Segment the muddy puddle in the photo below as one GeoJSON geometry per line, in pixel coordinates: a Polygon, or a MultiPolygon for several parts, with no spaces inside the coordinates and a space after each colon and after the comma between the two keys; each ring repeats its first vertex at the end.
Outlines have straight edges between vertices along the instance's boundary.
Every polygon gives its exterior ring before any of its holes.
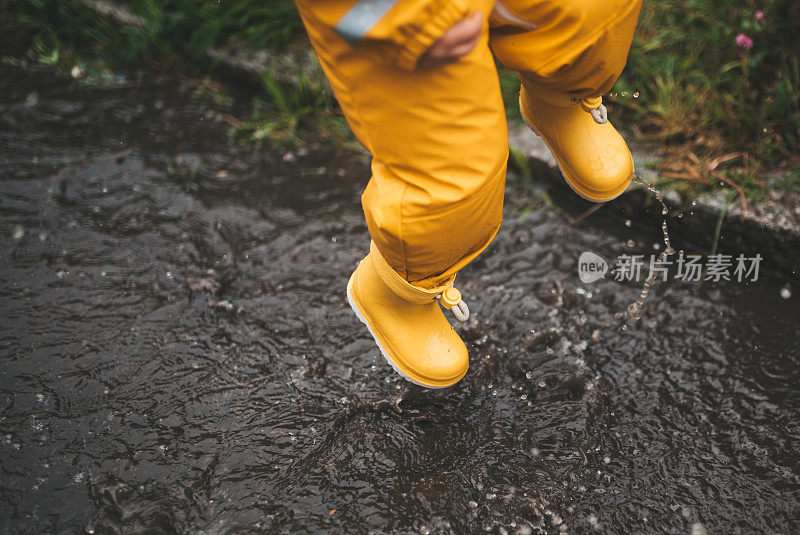
{"type": "Polygon", "coordinates": [[[800,524],[800,308],[785,281],[763,273],[757,282],[654,283],[638,321],[625,314],[643,285],[606,278],[586,285],[578,278],[577,259],[586,250],[610,260],[621,254],[652,254],[661,228],[627,227],[599,213],[573,226],[568,215],[530,200],[536,191],[512,176],[503,229],[489,250],[458,277],[474,318],[459,328],[471,351],[471,370],[459,386],[440,392],[421,391],[395,376],[347,305],[343,288],[369,242],[358,199],[369,173],[361,158],[338,149],[256,150],[231,142],[228,126],[176,84],[90,89],[44,74],[0,68],[0,468],[0,531],[12,533],[323,533],[796,533],[800,524]]]}

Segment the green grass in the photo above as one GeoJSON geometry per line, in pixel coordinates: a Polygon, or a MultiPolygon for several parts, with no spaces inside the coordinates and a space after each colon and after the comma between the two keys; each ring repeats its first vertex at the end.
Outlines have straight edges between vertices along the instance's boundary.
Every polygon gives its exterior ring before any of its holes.
{"type": "Polygon", "coordinates": [[[129,0],[124,2],[135,12],[150,20],[156,20],[174,44],[190,50],[200,50],[210,46],[220,46],[232,43],[245,43],[252,48],[267,49],[280,51],[303,29],[293,2],[282,0],[235,0],[217,1],[195,0],[129,0]]]}
{"type": "MultiPolygon", "coordinates": [[[[797,155],[800,148],[800,32],[800,4],[794,0],[737,0],[733,2],[719,2],[715,0],[659,0],[645,3],[626,70],[612,93],[617,95],[609,99],[625,110],[625,116],[638,124],[645,135],[682,150],[690,150],[702,161],[727,153],[746,151],[750,164],[763,165],[797,164],[797,155]],[[736,43],[740,33],[752,40],[752,48],[745,48],[736,43]],[[631,98],[634,92],[640,93],[638,99],[631,98]]],[[[736,161],[735,166],[745,166],[748,162],[736,161]]]]}
{"type": "Polygon", "coordinates": [[[291,83],[279,80],[267,71],[262,75],[261,82],[264,89],[264,98],[256,101],[254,109],[253,120],[244,126],[243,131],[249,132],[252,138],[257,141],[266,139],[299,145],[303,142],[301,134],[313,126],[318,133],[323,133],[330,137],[335,137],[342,141],[348,139],[341,127],[343,121],[337,121],[336,116],[333,112],[333,98],[331,90],[313,53],[309,52],[312,58],[312,69],[295,67],[291,83]]]}
{"type": "Polygon", "coordinates": [[[127,27],[122,31],[112,22],[75,2],[67,0],[0,0],[0,17],[5,25],[13,26],[22,36],[40,49],[59,50],[73,49],[91,52],[119,68],[134,69],[143,67],[167,70],[179,66],[188,70],[207,47],[238,43],[254,49],[266,49],[280,52],[295,38],[301,35],[302,26],[293,3],[285,0],[228,0],[224,2],[197,0],[130,0],[121,2],[144,20],[145,24],[140,27],[127,27]]]}

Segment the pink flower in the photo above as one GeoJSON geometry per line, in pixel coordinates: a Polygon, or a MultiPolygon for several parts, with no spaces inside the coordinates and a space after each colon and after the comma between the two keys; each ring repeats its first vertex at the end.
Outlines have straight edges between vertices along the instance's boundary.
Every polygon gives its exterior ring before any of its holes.
{"type": "Polygon", "coordinates": [[[749,38],[746,34],[741,33],[736,36],[735,41],[738,46],[744,49],[749,49],[753,47],[753,42],[751,38],[749,38]]]}
{"type": "Polygon", "coordinates": [[[758,11],[755,15],[755,17],[758,22],[763,24],[765,21],[765,16],[763,11],[758,11]]]}

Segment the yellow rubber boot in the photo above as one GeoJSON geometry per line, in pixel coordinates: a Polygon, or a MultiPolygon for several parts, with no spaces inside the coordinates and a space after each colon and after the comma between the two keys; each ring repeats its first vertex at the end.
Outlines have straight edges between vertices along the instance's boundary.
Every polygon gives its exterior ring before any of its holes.
{"type": "Polygon", "coordinates": [[[633,178],[634,166],[630,151],[622,137],[607,119],[606,110],[600,97],[582,99],[538,87],[522,76],[522,86],[520,92],[520,111],[527,125],[544,139],[556,159],[567,182],[578,195],[592,202],[605,202],[613,199],[625,191],[633,178]]]}
{"type": "Polygon", "coordinates": [[[445,284],[436,288],[428,289],[417,287],[406,281],[387,264],[373,243],[370,252],[360,263],[350,278],[347,289],[349,303],[358,317],[368,328],[386,360],[404,378],[418,385],[429,388],[443,388],[453,385],[465,375],[469,364],[466,346],[445,317],[440,305],[449,307],[462,322],[468,318],[469,312],[458,291],[452,287],[454,276],[445,284]]]}

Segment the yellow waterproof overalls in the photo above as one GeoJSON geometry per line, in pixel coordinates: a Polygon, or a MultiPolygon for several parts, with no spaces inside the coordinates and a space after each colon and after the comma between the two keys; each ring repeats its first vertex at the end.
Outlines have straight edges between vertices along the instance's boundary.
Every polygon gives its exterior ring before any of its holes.
{"type": "MultiPolygon", "coordinates": [[[[501,225],[508,146],[507,124],[493,55],[542,91],[582,98],[595,97],[607,93],[624,68],[642,0],[414,0],[295,0],[320,62],[354,134],[372,155],[372,176],[361,198],[375,253],[384,272],[387,265],[412,287],[426,289],[446,287],[456,273],[486,248],[501,225]],[[477,10],[488,20],[476,49],[454,63],[434,68],[418,68],[417,59],[453,25],[477,10]]],[[[427,385],[426,378],[414,380],[427,385]]]]}

